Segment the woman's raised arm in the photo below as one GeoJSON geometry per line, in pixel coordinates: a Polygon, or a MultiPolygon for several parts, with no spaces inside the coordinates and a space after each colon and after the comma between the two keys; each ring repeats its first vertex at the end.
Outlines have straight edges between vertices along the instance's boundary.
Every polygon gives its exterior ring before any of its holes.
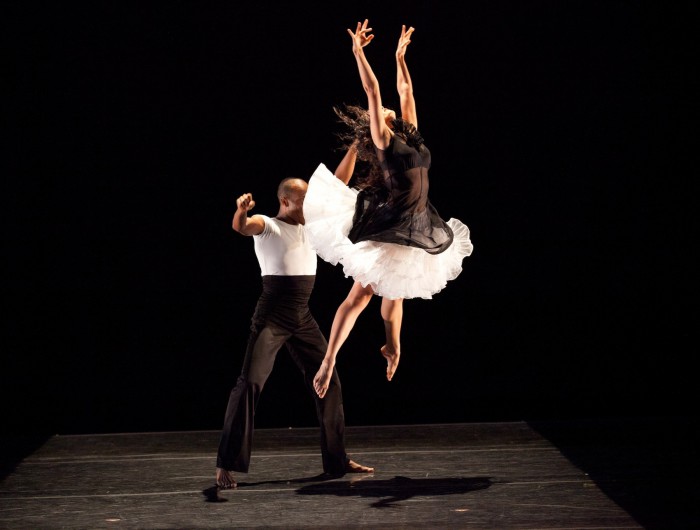
{"type": "Polygon", "coordinates": [[[401,113],[401,117],[418,129],[416,109],[412,83],[405,57],[406,49],[411,41],[410,38],[415,29],[412,26],[407,30],[405,25],[402,25],[402,31],[399,40],[396,52],[397,78],[397,90],[400,97],[401,113]]]}
{"type": "Polygon", "coordinates": [[[355,31],[346,29],[353,41],[352,51],[355,57],[363,86],[368,98],[368,110],[370,118],[370,130],[374,144],[380,149],[384,149],[389,145],[391,138],[391,132],[384,119],[379,83],[362,49],[373,40],[372,28],[368,26],[368,18],[362,23],[358,22],[355,31]]]}

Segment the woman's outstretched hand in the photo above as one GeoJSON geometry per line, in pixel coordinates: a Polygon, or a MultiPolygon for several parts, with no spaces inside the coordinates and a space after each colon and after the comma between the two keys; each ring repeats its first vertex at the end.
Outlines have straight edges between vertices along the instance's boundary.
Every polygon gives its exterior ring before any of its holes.
{"type": "Polygon", "coordinates": [[[362,23],[358,22],[355,32],[349,29],[347,31],[353,40],[353,52],[357,52],[372,41],[374,37],[374,35],[370,33],[373,29],[371,27],[367,27],[368,25],[368,19],[365,19],[362,23]]]}
{"type": "Polygon", "coordinates": [[[396,53],[396,57],[399,58],[404,56],[406,52],[408,45],[411,41],[410,37],[414,31],[414,27],[411,27],[407,30],[405,25],[402,25],[402,29],[397,48],[396,53]]]}

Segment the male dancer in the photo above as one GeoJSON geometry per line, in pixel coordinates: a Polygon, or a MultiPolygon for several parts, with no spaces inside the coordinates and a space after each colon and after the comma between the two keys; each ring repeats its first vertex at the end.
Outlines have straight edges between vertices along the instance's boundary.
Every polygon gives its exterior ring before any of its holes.
{"type": "MultiPolygon", "coordinates": [[[[347,473],[372,473],[375,469],[353,462],[345,452],[344,430],[345,426],[342,393],[339,377],[335,369],[325,398],[320,398],[313,389],[313,378],[320,366],[327,348],[327,342],[309,308],[308,302],[314,284],[318,258],[308,243],[304,229],[303,203],[308,184],[303,179],[286,178],[278,186],[279,211],[274,218],[263,215],[247,216],[255,204],[251,193],[242,194],[237,200],[237,208],[233,220],[233,229],[243,235],[253,236],[255,250],[262,273],[262,293],[256,305],[241,374],[230,394],[217,456],[216,483],[220,489],[236,488],[237,484],[231,471],[248,473],[253,435],[254,412],[262,389],[273,367],[277,352],[284,345],[303,374],[306,385],[315,402],[321,433],[321,452],[324,472],[331,476],[341,476],[347,473]]],[[[344,166],[342,161],[337,171],[342,171],[344,166]]]]}

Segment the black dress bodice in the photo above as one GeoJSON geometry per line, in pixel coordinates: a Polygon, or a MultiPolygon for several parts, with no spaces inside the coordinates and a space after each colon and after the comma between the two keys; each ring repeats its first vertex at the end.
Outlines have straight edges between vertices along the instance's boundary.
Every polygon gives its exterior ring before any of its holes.
{"type": "Polygon", "coordinates": [[[452,230],[440,216],[428,198],[429,184],[428,173],[431,161],[430,152],[415,129],[401,120],[396,120],[397,127],[386,150],[376,149],[379,162],[383,172],[383,186],[363,188],[359,191],[353,219],[353,225],[348,236],[353,243],[364,241],[374,241],[392,243],[420,248],[432,254],[438,254],[450,246],[454,236],[452,230]]]}

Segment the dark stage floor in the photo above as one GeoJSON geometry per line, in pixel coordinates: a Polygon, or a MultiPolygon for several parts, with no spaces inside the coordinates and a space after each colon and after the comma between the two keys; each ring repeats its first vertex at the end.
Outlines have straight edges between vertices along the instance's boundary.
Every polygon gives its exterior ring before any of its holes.
{"type": "Polygon", "coordinates": [[[213,486],[218,431],[51,436],[40,445],[27,438],[4,437],[3,478],[0,488],[0,528],[349,528],[353,527],[392,528],[549,529],[700,528],[700,497],[695,475],[697,423],[696,419],[616,419],[536,423],[529,422],[348,427],[347,446],[353,460],[377,468],[373,475],[352,475],[330,480],[321,479],[316,428],[257,430],[250,474],[237,474],[239,489],[219,491],[213,486]],[[26,458],[11,460],[23,450],[26,458]]]}

